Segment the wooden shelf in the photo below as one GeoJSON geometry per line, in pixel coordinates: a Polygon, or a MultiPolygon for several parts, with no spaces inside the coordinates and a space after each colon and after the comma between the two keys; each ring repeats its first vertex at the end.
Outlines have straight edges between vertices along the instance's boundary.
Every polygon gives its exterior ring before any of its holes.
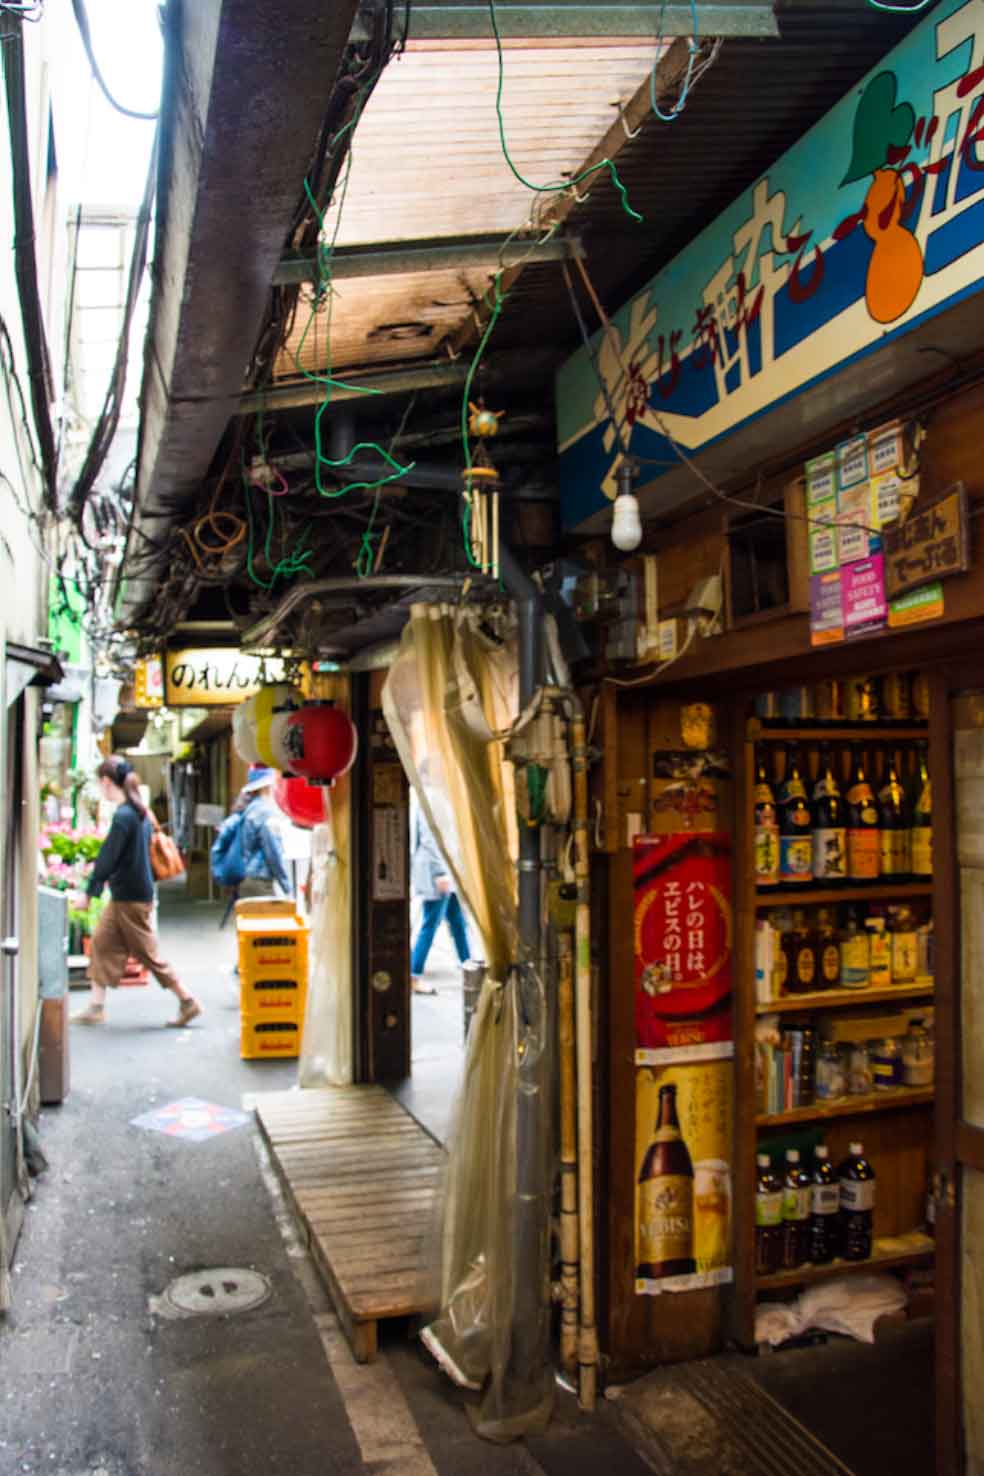
{"type": "Polygon", "coordinates": [[[890,900],[902,898],[932,897],[932,882],[901,882],[881,881],[855,884],[834,888],[811,887],[778,889],[774,891],[756,888],[756,908],[771,907],[820,905],[864,901],[890,900]]]}
{"type": "Polygon", "coordinates": [[[783,1014],[798,1012],[812,1012],[857,1005],[884,1004],[917,998],[931,998],[934,993],[934,983],[916,983],[873,989],[840,989],[794,995],[785,995],[767,1002],[756,1001],[755,1009],[756,1015],[783,1014]]]}
{"type": "Polygon", "coordinates": [[[838,1259],[826,1265],[805,1265],[795,1269],[756,1277],[756,1287],[758,1291],[794,1287],[849,1273],[889,1269],[932,1259],[935,1247],[934,1239],[923,1232],[913,1231],[899,1236],[876,1239],[871,1257],[863,1261],[845,1261],[838,1259]]]}
{"type": "Polygon", "coordinates": [[[862,1115],[932,1103],[935,1095],[935,1086],[922,1087],[898,1087],[863,1095],[849,1096],[823,1101],[773,1114],[760,1114],[756,1116],[756,1127],[774,1127],[791,1124],[828,1120],[836,1117],[862,1115]]]}
{"type": "Polygon", "coordinates": [[[813,742],[826,740],[835,742],[870,741],[886,741],[891,739],[912,740],[925,739],[928,734],[928,723],[916,724],[901,722],[897,725],[885,724],[831,725],[807,725],[794,727],[762,726],[757,735],[759,741],[813,742]]]}

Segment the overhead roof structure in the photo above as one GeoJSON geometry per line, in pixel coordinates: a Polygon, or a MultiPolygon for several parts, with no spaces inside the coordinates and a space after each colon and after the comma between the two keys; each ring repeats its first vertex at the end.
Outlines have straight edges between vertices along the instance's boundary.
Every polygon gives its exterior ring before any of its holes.
{"type": "MultiPolygon", "coordinates": [[[[548,495],[553,477],[552,375],[578,339],[564,265],[583,253],[600,298],[610,311],[643,284],[860,78],[913,22],[859,3],[699,4],[495,4],[502,70],[486,0],[412,1],[406,38],[403,5],[303,1],[274,13],[256,0],[205,0],[170,10],[152,324],[145,367],[139,464],[120,615],[144,633],[162,634],[169,619],[202,602],[236,634],[273,612],[295,578],[352,574],[353,556],[374,538],[361,573],[456,572],[448,554],[455,533],[461,391],[491,315],[490,280],[500,269],[503,298],[473,389],[506,409],[497,457],[514,498],[548,495]],[[363,441],[416,459],[413,499],[399,481],[334,499],[342,480],[290,469],[310,465],[316,436],[343,455],[363,441]],[[671,125],[652,112],[653,97],[665,113],[684,93],[685,107],[671,125]],[[382,552],[370,516],[392,523],[393,536],[382,552]],[[381,25],[389,28],[385,65],[374,63],[381,25]],[[701,76],[686,91],[695,57],[701,76]]],[[[348,642],[372,598],[370,576],[362,599],[335,616],[348,642]]]]}

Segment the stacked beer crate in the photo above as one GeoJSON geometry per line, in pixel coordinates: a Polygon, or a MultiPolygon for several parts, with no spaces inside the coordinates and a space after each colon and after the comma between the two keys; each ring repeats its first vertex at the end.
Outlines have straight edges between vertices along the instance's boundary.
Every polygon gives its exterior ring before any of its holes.
{"type": "Polygon", "coordinates": [[[277,910],[240,913],[237,905],[237,926],[241,1005],[241,1059],[291,1058],[299,1055],[306,1001],[308,973],[308,926],[293,910],[293,905],[280,903],[277,910]]]}

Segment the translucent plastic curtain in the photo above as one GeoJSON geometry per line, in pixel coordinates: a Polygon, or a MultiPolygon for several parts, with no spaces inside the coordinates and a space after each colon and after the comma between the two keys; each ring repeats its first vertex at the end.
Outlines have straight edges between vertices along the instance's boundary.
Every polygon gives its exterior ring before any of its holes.
{"type": "Polygon", "coordinates": [[[349,780],[343,777],[330,792],[326,806],[331,819],[312,830],[310,944],[308,992],[299,1066],[299,1083],[302,1088],[347,1085],[353,1082],[353,997],[351,960],[351,904],[349,780]]]}
{"type": "MultiPolygon", "coordinates": [[[[495,734],[504,732],[518,714],[516,641],[487,639],[472,613],[432,606],[415,606],[383,691],[384,714],[424,814],[446,858],[455,887],[476,921],[488,966],[487,978],[470,1030],[464,1070],[449,1142],[446,1180],[440,1206],[440,1262],[436,1277],[437,1315],[424,1334],[427,1345],[454,1379],[485,1389],[477,1425],[489,1438],[507,1438],[529,1427],[530,1390],[514,1390],[508,1375],[513,1338],[514,1276],[540,1276],[543,1265],[516,1266],[516,1106],[519,1054],[526,1046],[513,971],[518,952],[514,773],[495,734]]],[[[531,1403],[544,1402],[536,1390],[531,1403]]]]}

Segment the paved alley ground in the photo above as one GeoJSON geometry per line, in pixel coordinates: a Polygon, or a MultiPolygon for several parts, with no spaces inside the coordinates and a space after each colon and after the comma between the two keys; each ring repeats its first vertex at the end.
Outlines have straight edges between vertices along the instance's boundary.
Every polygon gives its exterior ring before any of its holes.
{"type": "MultiPolygon", "coordinates": [[[[235,1112],[250,1093],[291,1088],[296,1064],[240,1062],[237,995],[232,978],[233,933],[216,929],[218,910],[209,904],[164,899],[161,933],[165,952],[207,1010],[186,1032],[163,1028],[174,1002],[154,985],[114,992],[104,1028],[72,1028],[72,1089],[64,1105],[43,1110],[40,1127],[50,1169],[36,1183],[14,1266],[14,1306],[0,1325],[0,1473],[60,1476],[332,1476],[367,1471],[419,1476],[580,1476],[606,1466],[628,1476],[652,1469],[619,1436],[607,1407],[589,1420],[565,1394],[548,1435],[524,1445],[492,1447],[473,1435],[460,1399],[403,1326],[388,1331],[378,1363],[356,1367],[302,1248],[295,1241],[250,1119],[196,1142],[135,1125],[134,1119],[187,1097],[235,1112]],[[269,1278],[273,1293],[263,1305],[234,1316],[164,1317],[159,1301],[169,1283],[182,1274],[221,1266],[253,1268],[269,1278]]],[[[455,1035],[450,1011],[420,1030],[422,1055],[437,1061],[439,1038],[455,1035]]],[[[83,1006],[85,992],[72,991],[73,1011],[83,1006]]]]}

